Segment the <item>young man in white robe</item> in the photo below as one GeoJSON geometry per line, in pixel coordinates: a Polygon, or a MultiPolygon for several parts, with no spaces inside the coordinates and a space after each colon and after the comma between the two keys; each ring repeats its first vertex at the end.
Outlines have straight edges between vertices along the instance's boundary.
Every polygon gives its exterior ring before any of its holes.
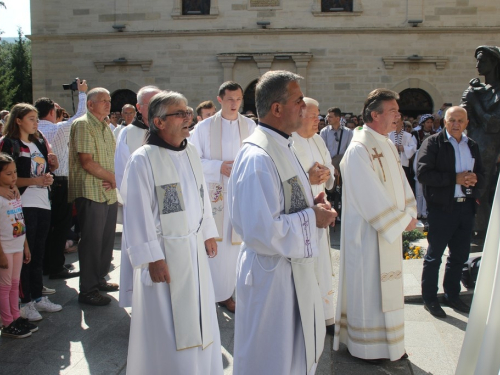
{"type": "Polygon", "coordinates": [[[363,109],[364,126],[354,130],[353,138],[340,166],[344,184],[341,236],[341,250],[336,322],[333,349],[339,351],[339,343],[345,343],[352,356],[367,360],[389,359],[393,361],[406,356],[404,344],[404,302],[402,268],[402,231],[415,229],[416,223],[416,205],[413,193],[402,169],[396,148],[386,135],[395,130],[400,115],[397,101],[399,94],[386,89],[376,89],[369,94],[363,109]]]}
{"type": "MultiPolygon", "coordinates": [[[[161,91],[157,86],[145,86],[140,89],[137,94],[137,110],[142,116],[142,121],[136,116],[133,120],[130,125],[123,127],[118,134],[115,153],[115,175],[117,187],[119,193],[118,198],[119,202],[123,204],[120,189],[126,165],[131,154],[137,150],[143,143],[145,135],[148,129],[148,104],[152,97],[161,91]]],[[[127,233],[123,229],[122,236],[121,252],[120,275],[120,280],[119,303],[120,307],[131,307],[132,303],[133,281],[133,270],[127,250],[127,233]]],[[[119,218],[120,216],[120,208],[122,209],[122,222],[124,221],[123,214],[123,206],[119,208],[119,218]]],[[[124,106],[124,110],[130,111],[130,109],[124,106]]]]}
{"type": "Polygon", "coordinates": [[[256,126],[255,122],[239,113],[243,98],[243,91],[240,85],[230,80],[220,85],[218,99],[222,109],[211,117],[198,123],[192,132],[189,140],[197,149],[201,157],[205,179],[208,185],[213,214],[217,225],[219,236],[218,257],[209,260],[214,286],[216,302],[224,306],[231,312],[235,313],[235,303],[232,297],[235,287],[236,265],[241,239],[234,231],[229,218],[227,199],[227,185],[231,173],[233,162],[242,145],[243,140],[253,133],[256,126]]]}
{"type": "MultiPolygon", "coordinates": [[[[330,154],[322,138],[317,134],[319,122],[319,104],[315,99],[305,97],[304,101],[306,104],[302,125],[296,132],[292,133],[293,145],[296,154],[302,167],[307,173],[314,197],[321,192],[325,192],[325,189],[332,189],[334,184],[334,174],[335,170],[331,162],[330,154]]],[[[319,232],[319,244],[320,251],[316,266],[316,270],[322,298],[327,331],[333,335],[334,332],[335,314],[333,302],[333,275],[330,251],[330,242],[329,229],[319,232]]]]}
{"type": "Polygon", "coordinates": [[[256,88],[256,104],[260,122],[253,134],[248,138],[235,160],[229,184],[229,210],[233,226],[244,241],[238,256],[236,290],[238,310],[236,314],[233,375],[267,375],[314,374],[324,345],[325,329],[322,301],[314,267],[314,258],[319,256],[319,228],[325,228],[334,223],[336,214],[326,200],[324,193],[314,198],[306,175],[292,149],[290,135],[301,126],[305,105],[298,81],[301,77],[287,71],[269,71],[261,77],[256,88]]]}
{"type": "Polygon", "coordinates": [[[122,192],[125,205],[125,229],[128,234],[127,243],[129,256],[134,269],[134,286],[127,369],[127,374],[181,374],[200,375],[223,374],[220,338],[213,289],[207,257],[216,256],[217,246],[214,238],[218,235],[212,215],[200,160],[195,148],[187,142],[191,120],[186,108],[187,100],[180,93],[163,91],[154,96],[149,105],[149,117],[150,133],[145,145],[132,154],[126,168],[122,185],[122,192]]]}

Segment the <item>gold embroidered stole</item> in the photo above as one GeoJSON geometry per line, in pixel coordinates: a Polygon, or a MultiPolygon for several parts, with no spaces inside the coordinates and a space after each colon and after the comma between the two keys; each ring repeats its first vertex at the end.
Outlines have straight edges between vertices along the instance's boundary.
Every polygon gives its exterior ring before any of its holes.
{"type": "MultiPolygon", "coordinates": [[[[314,268],[314,261],[307,258],[290,258],[292,272],[302,325],[306,351],[307,373],[316,365],[323,351],[324,339],[326,332],[324,314],[321,296],[314,268]]],[[[260,129],[256,128],[252,135],[243,142],[253,144],[261,148],[270,156],[277,168],[284,194],[285,208],[285,215],[299,212],[309,207],[303,186],[294,167],[287,161],[287,157],[282,148],[271,135],[260,129]]]]}
{"type": "MultiPolygon", "coordinates": [[[[175,335],[177,351],[200,346],[204,349],[213,342],[213,337],[209,301],[209,291],[207,283],[209,276],[208,262],[201,230],[202,216],[200,220],[200,225],[196,231],[189,233],[184,199],[181,189],[179,176],[170,155],[166,149],[151,145],[144,145],[152,168],[155,184],[155,190],[158,201],[163,242],[165,250],[165,258],[168,265],[172,283],[169,284],[175,335]],[[198,269],[193,270],[190,248],[190,236],[196,236],[197,242],[197,258],[198,269]],[[194,272],[198,273],[198,284],[195,283],[194,272]],[[199,289],[199,301],[197,298],[199,289]]],[[[188,143],[186,151],[194,174],[200,198],[199,203],[203,211],[204,204],[203,179],[203,173],[200,159],[193,146],[188,143]]],[[[182,173],[190,173],[188,170],[182,173]]]]}
{"type": "MultiPolygon", "coordinates": [[[[213,215],[217,228],[220,237],[215,239],[218,241],[222,241],[224,237],[224,229],[223,225],[224,221],[224,197],[225,193],[223,180],[225,176],[221,176],[221,180],[217,183],[208,183],[209,194],[213,215]]],[[[212,160],[222,160],[222,120],[221,111],[219,111],[212,118],[210,126],[210,154],[212,160]]],[[[238,122],[240,137],[240,145],[249,135],[247,122],[243,116],[238,113],[238,122]]],[[[231,241],[232,245],[240,245],[242,242],[241,236],[236,233],[233,228],[231,235],[231,241]]]]}
{"type": "MultiPolygon", "coordinates": [[[[380,233],[395,223],[392,220],[386,223],[384,227],[380,227],[376,225],[375,221],[383,221],[383,216],[391,214],[395,211],[405,211],[406,199],[403,180],[404,176],[401,174],[400,161],[395,148],[392,144],[386,144],[391,151],[390,155],[384,155],[381,147],[375,136],[365,129],[356,129],[352,141],[363,144],[367,150],[372,162],[372,166],[380,181],[384,186],[393,203],[392,207],[377,215],[370,223],[374,226],[378,233],[379,256],[380,260],[380,277],[382,300],[382,311],[387,312],[402,309],[404,306],[404,297],[402,273],[402,240],[400,236],[393,243],[389,243],[380,233]],[[393,162],[389,162],[388,159],[393,159],[393,162]]],[[[399,215],[404,217],[404,212],[399,215]]]]}

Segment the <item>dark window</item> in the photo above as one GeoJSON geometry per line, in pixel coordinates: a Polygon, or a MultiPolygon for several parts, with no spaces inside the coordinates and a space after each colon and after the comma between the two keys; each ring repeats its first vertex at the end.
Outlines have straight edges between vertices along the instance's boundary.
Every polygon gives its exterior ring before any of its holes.
{"type": "Polygon", "coordinates": [[[210,0],[183,0],[182,3],[182,14],[185,15],[206,15],[210,14],[210,0]]]}
{"type": "Polygon", "coordinates": [[[400,99],[398,102],[400,112],[407,116],[416,117],[421,114],[433,113],[433,101],[430,95],[425,91],[421,89],[411,88],[406,89],[399,93],[400,99]]]}
{"type": "Polygon", "coordinates": [[[321,11],[324,12],[352,12],[353,10],[353,0],[322,0],[321,3],[321,11]]]}

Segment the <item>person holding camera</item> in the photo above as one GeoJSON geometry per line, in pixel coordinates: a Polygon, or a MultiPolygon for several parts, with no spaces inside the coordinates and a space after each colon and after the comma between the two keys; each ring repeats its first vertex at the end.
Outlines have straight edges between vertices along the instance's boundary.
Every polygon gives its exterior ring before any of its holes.
{"type": "MultiPolygon", "coordinates": [[[[59,161],[59,167],[54,172],[54,181],[51,192],[51,207],[52,211],[50,228],[46,243],[46,249],[43,268],[44,274],[48,274],[50,279],[65,279],[79,276],[79,272],[73,272],[65,267],[65,259],[64,252],[68,233],[72,223],[72,204],[68,202],[68,184],[69,168],[68,147],[70,131],[72,122],[86,113],[86,94],[88,87],[86,81],[77,78],[76,83],[79,93],[78,111],[74,116],[65,121],[56,124],[56,115],[59,105],[48,98],[40,98],[36,100],[35,105],[39,113],[40,118],[38,128],[45,136],[48,142],[52,145],[53,151],[57,156],[59,161]]],[[[53,290],[45,287],[44,294],[52,294],[53,290]]]]}

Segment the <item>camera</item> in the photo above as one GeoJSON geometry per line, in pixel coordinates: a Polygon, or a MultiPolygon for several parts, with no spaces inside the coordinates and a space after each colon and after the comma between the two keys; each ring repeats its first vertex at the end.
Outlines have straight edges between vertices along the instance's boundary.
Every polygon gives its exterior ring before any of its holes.
{"type": "Polygon", "coordinates": [[[64,90],[69,90],[76,91],[78,90],[78,86],[77,82],[78,78],[75,78],[75,79],[72,83],[68,84],[64,84],[62,85],[64,90]]]}

